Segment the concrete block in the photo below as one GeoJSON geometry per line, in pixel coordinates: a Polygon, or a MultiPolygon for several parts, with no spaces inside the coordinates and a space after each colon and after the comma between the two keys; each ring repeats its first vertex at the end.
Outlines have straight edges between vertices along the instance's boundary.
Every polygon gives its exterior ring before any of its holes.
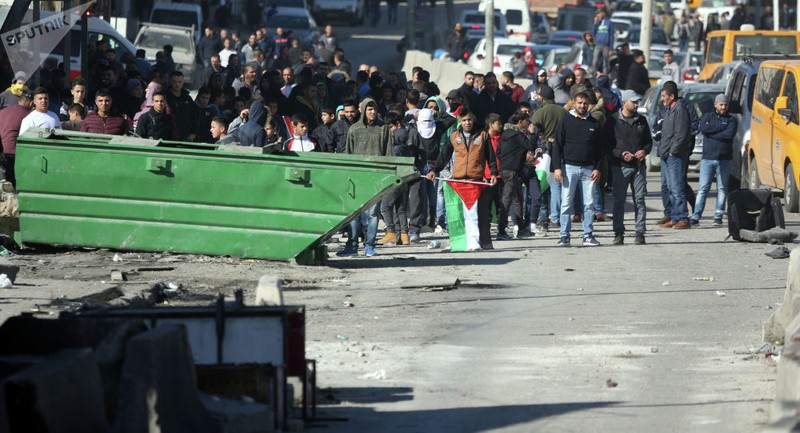
{"type": "Polygon", "coordinates": [[[775,398],[770,413],[771,420],[777,420],[784,417],[795,415],[800,404],[800,316],[798,316],[787,327],[785,338],[785,344],[778,362],[777,373],[777,378],[775,386],[775,398]]]}
{"type": "Polygon", "coordinates": [[[109,432],[109,426],[106,416],[100,373],[92,349],[66,349],[37,364],[5,379],[2,384],[2,392],[10,431],[29,431],[57,433],[109,432]]]}
{"type": "Polygon", "coordinates": [[[788,325],[797,317],[800,312],[800,249],[795,248],[792,252],[789,259],[787,278],[787,286],[782,304],[765,323],[763,326],[763,339],[768,342],[783,341],[788,325]]]}
{"type": "Polygon", "coordinates": [[[160,431],[174,433],[222,433],[222,426],[205,408],[200,400],[196,384],[195,370],[185,328],[178,326],[163,325],[138,335],[128,340],[118,388],[117,408],[112,425],[112,431],[119,433],[129,433],[149,431],[150,426],[157,425],[160,431]]]}
{"type": "Polygon", "coordinates": [[[256,289],[254,306],[260,306],[264,305],[271,306],[280,306],[284,305],[283,291],[282,286],[282,281],[279,277],[265,275],[260,278],[256,289]]]}
{"type": "Polygon", "coordinates": [[[275,431],[274,426],[275,421],[271,409],[267,405],[256,403],[222,398],[205,394],[201,394],[201,401],[206,408],[223,426],[225,433],[263,433],[275,431]]]}

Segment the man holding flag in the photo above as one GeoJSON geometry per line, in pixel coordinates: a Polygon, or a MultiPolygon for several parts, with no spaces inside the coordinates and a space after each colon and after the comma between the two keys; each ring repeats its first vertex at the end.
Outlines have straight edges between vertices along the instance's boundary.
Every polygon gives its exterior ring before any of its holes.
{"type": "Polygon", "coordinates": [[[460,126],[449,137],[433,169],[425,176],[431,180],[452,160],[452,178],[445,181],[445,195],[451,251],[473,251],[493,249],[490,231],[490,211],[491,197],[485,189],[495,184],[498,172],[496,156],[489,137],[485,131],[476,131],[475,126],[475,115],[466,108],[462,108],[459,113],[460,126]],[[484,177],[484,169],[488,162],[490,175],[488,183],[484,177]]]}

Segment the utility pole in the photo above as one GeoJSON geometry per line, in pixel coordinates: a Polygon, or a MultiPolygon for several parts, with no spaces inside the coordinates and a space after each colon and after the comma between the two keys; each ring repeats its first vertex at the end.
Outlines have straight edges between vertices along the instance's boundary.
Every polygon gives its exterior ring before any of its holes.
{"type": "Polygon", "coordinates": [[[486,7],[485,8],[485,53],[484,65],[487,72],[493,71],[494,53],[494,0],[485,0],[486,7]]]}
{"type": "Polygon", "coordinates": [[[642,19],[640,27],[641,32],[640,35],[640,40],[639,49],[643,51],[645,56],[645,66],[649,65],[650,55],[650,48],[652,39],[651,35],[652,31],[652,22],[653,0],[644,0],[642,4],[642,19]]]}

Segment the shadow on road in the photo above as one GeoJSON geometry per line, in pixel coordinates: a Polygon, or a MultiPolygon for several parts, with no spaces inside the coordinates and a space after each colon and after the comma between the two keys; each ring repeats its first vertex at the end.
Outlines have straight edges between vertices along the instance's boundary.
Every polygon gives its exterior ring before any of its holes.
{"type": "Polygon", "coordinates": [[[516,258],[468,257],[454,257],[450,256],[437,258],[427,257],[417,257],[425,253],[414,253],[415,258],[407,260],[384,260],[368,258],[338,259],[328,261],[328,266],[332,268],[346,269],[350,268],[367,269],[390,268],[395,268],[402,265],[405,268],[428,267],[457,266],[482,265],[503,265],[519,260],[516,258]]]}
{"type": "Polygon", "coordinates": [[[336,399],[333,405],[322,402],[317,411],[318,419],[305,425],[308,430],[324,429],[329,431],[370,431],[402,431],[449,431],[463,433],[474,433],[488,431],[573,412],[616,406],[620,402],[587,402],[471,407],[401,411],[377,411],[373,408],[335,405],[342,400],[357,403],[393,402],[392,398],[405,397],[413,400],[413,392],[408,388],[388,388],[335,388],[329,391],[336,399]],[[378,401],[367,401],[358,399],[365,395],[373,395],[378,401]],[[349,400],[353,396],[358,400],[349,400]]]}

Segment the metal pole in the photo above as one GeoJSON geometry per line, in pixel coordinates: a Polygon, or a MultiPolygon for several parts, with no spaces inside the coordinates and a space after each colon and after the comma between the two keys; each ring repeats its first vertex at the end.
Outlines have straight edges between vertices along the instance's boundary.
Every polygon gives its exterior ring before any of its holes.
{"type": "MultiPolygon", "coordinates": [[[[795,11],[796,19],[796,25],[794,30],[799,30],[800,28],[800,9],[799,11],[800,7],[796,7],[795,11]]],[[[800,6],[800,0],[798,0],[797,6],[800,6]]]]}
{"type": "Polygon", "coordinates": [[[406,4],[407,6],[406,36],[406,50],[416,49],[417,45],[415,30],[415,8],[416,0],[408,0],[406,4]]]}
{"type": "Polygon", "coordinates": [[[645,56],[645,66],[649,65],[650,55],[650,48],[652,37],[651,38],[652,26],[652,22],[653,0],[644,0],[642,4],[642,20],[640,28],[641,29],[639,49],[643,51],[645,56]]]}
{"type": "MultiPolygon", "coordinates": [[[[71,39],[71,31],[68,31],[64,41],[63,63],[64,71],[66,76],[66,80],[64,80],[64,86],[67,90],[70,88],[71,64],[71,47],[72,43],[71,39]]],[[[63,4],[62,11],[63,12],[72,8],[72,0],[64,0],[63,4]]]]}
{"type": "Polygon", "coordinates": [[[494,0],[486,0],[485,17],[485,52],[484,67],[487,72],[491,72],[493,69],[494,53],[494,0]]]}
{"type": "Polygon", "coordinates": [[[81,17],[81,22],[80,43],[82,48],[81,63],[81,76],[85,81],[88,77],[88,41],[88,16],[86,12],[84,12],[81,17]]]}

